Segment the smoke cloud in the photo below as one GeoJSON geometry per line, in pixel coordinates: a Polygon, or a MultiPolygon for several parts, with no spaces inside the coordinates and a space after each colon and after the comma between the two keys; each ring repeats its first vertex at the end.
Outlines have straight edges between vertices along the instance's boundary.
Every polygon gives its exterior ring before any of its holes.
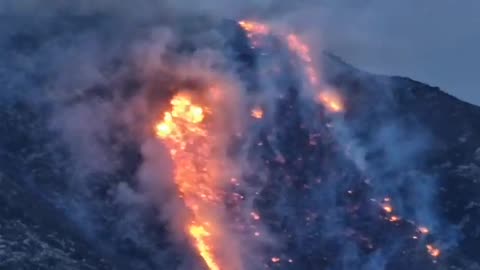
{"type": "MultiPolygon", "coordinates": [[[[216,137],[215,157],[224,161],[221,177],[238,184],[219,186],[233,203],[212,208],[208,215],[224,228],[219,246],[233,269],[264,269],[265,265],[284,269],[385,269],[405,246],[386,236],[395,229],[388,229],[382,239],[373,239],[376,232],[389,225],[389,216],[382,212],[382,200],[388,196],[397,214],[411,226],[401,232],[412,233],[420,226],[428,226],[432,233],[451,234],[435,210],[434,175],[422,171],[421,164],[429,144],[430,134],[391,108],[393,95],[388,85],[364,80],[365,74],[351,74],[365,86],[366,96],[381,104],[374,110],[367,104],[354,104],[355,87],[337,78],[349,68],[341,66],[336,75],[331,73],[321,49],[330,47],[323,37],[332,35],[332,17],[338,3],[306,1],[262,1],[226,2],[211,0],[201,2],[144,0],[126,3],[111,0],[72,2],[31,0],[27,1],[5,1],[0,4],[1,24],[0,53],[4,62],[0,69],[3,88],[0,103],[25,102],[45,120],[45,131],[52,135],[51,147],[61,153],[56,160],[66,176],[53,181],[65,188],[49,198],[67,213],[103,257],[111,258],[119,269],[205,269],[185,233],[185,224],[191,213],[181,199],[174,178],[175,165],[167,145],[155,136],[153,128],[170,106],[169,101],[180,89],[207,96],[207,101],[219,112],[211,131],[216,137]],[[347,106],[361,106],[358,116],[331,113],[313,101],[315,94],[299,63],[285,45],[271,45],[272,52],[259,53],[250,47],[248,38],[232,20],[259,17],[277,29],[293,31],[313,44],[311,53],[321,73],[321,86],[339,92],[347,106]],[[257,107],[263,108],[263,119],[252,119],[251,110],[257,107]],[[220,97],[204,94],[208,87],[221,88],[220,97]],[[371,123],[370,116],[378,117],[378,123],[371,123]]],[[[354,41],[360,39],[341,27],[338,36],[345,32],[354,41]]],[[[38,182],[39,189],[48,189],[38,182]]]]}

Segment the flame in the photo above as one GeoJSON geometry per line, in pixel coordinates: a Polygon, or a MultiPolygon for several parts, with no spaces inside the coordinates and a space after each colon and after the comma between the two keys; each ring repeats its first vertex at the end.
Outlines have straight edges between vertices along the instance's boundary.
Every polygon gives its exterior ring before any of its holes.
{"type": "Polygon", "coordinates": [[[298,58],[302,61],[304,66],[304,70],[312,87],[318,88],[319,78],[317,71],[314,66],[311,54],[311,51],[308,45],[300,39],[297,35],[293,34],[287,34],[286,39],[289,49],[296,54],[298,58]]]}
{"type": "Polygon", "coordinates": [[[247,33],[250,36],[254,34],[259,35],[266,35],[270,33],[270,28],[268,25],[253,21],[249,21],[241,20],[243,21],[239,21],[238,23],[247,33]]]}
{"type": "Polygon", "coordinates": [[[427,250],[429,254],[433,257],[439,257],[441,253],[441,251],[437,248],[435,246],[428,244],[430,245],[426,245],[427,250]]]}
{"type": "MultiPolygon", "coordinates": [[[[302,63],[306,76],[311,87],[315,89],[315,91],[319,91],[316,101],[321,103],[331,112],[339,113],[345,110],[344,105],[338,93],[331,91],[325,91],[321,89],[319,75],[314,63],[309,45],[305,42],[297,35],[293,33],[278,33],[285,41],[292,53],[295,54],[302,63]]],[[[255,48],[258,45],[257,36],[264,36],[271,33],[271,27],[265,24],[253,21],[249,21],[241,20],[238,24],[245,30],[255,48]]]]}
{"type": "Polygon", "coordinates": [[[250,214],[253,219],[256,220],[260,220],[260,216],[256,213],[255,212],[251,212],[250,214]]]}
{"type": "Polygon", "coordinates": [[[429,232],[430,232],[428,228],[423,226],[421,226],[417,229],[423,234],[429,234],[429,232]]]}
{"type": "Polygon", "coordinates": [[[327,109],[333,112],[340,112],[344,111],[344,106],[342,101],[338,93],[331,91],[321,91],[317,97],[318,101],[322,102],[327,109]]]}
{"type": "Polygon", "coordinates": [[[262,109],[257,107],[258,108],[254,108],[251,112],[251,116],[257,119],[259,119],[263,118],[263,114],[264,114],[262,109]]]}
{"type": "Polygon", "coordinates": [[[397,222],[400,221],[400,217],[396,216],[391,216],[389,219],[389,221],[393,222],[397,222]]]}
{"type": "Polygon", "coordinates": [[[189,231],[193,238],[195,239],[197,248],[201,256],[204,260],[210,270],[219,270],[220,268],[213,258],[211,249],[209,245],[207,244],[206,240],[210,235],[210,233],[206,230],[204,226],[192,225],[189,227],[189,231]]]}
{"type": "Polygon", "coordinates": [[[163,120],[155,125],[156,136],[162,139],[170,150],[171,156],[174,163],[174,179],[179,191],[180,196],[191,213],[191,217],[185,229],[191,237],[198,252],[210,270],[220,270],[219,264],[215,254],[216,249],[215,244],[218,234],[214,229],[216,227],[210,213],[211,209],[217,205],[221,198],[215,187],[218,186],[218,169],[222,165],[212,155],[215,138],[210,133],[205,121],[208,108],[192,103],[192,97],[184,93],[180,93],[173,97],[170,103],[173,109],[164,113],[163,120]]]}
{"type": "Polygon", "coordinates": [[[392,213],[393,211],[393,210],[392,206],[388,205],[384,205],[383,207],[384,211],[388,213],[392,213]]]}
{"type": "Polygon", "coordinates": [[[303,42],[301,41],[297,35],[293,34],[288,34],[287,37],[287,41],[290,49],[297,53],[301,60],[305,62],[310,63],[312,62],[312,59],[310,55],[310,50],[308,46],[303,42]]]}

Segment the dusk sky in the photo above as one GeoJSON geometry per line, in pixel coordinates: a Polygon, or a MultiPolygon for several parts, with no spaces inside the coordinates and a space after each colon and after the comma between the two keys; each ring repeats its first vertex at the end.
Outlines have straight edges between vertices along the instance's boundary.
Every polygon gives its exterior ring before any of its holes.
{"type": "Polygon", "coordinates": [[[404,76],[439,87],[465,101],[480,105],[480,51],[480,0],[464,0],[460,1],[446,0],[430,0],[378,1],[340,1],[331,5],[325,12],[325,40],[329,49],[357,67],[375,73],[404,76]]]}

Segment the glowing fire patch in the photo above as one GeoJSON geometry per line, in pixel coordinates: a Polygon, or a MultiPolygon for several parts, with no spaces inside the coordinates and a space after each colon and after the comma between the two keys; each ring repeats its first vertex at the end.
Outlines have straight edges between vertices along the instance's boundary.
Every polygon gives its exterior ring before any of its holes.
{"type": "Polygon", "coordinates": [[[391,216],[389,219],[389,221],[393,222],[397,222],[400,221],[400,217],[396,216],[391,216]]]}
{"type": "Polygon", "coordinates": [[[332,112],[340,112],[344,111],[344,106],[339,95],[335,92],[331,91],[321,91],[317,97],[317,100],[323,103],[326,108],[332,112]]]}
{"type": "Polygon", "coordinates": [[[311,63],[312,61],[310,50],[308,46],[299,39],[299,37],[293,34],[289,34],[288,36],[287,34],[287,41],[290,49],[297,53],[301,60],[308,63],[311,63]]]}
{"type": "Polygon", "coordinates": [[[393,210],[392,206],[388,205],[384,205],[383,208],[386,213],[392,213],[393,211],[393,210]]]}
{"type": "Polygon", "coordinates": [[[304,42],[295,34],[289,34],[286,38],[288,46],[289,46],[290,50],[294,52],[303,63],[305,72],[312,87],[318,88],[318,82],[319,84],[318,76],[317,72],[313,64],[312,58],[309,46],[304,42]]]}
{"type": "Polygon", "coordinates": [[[260,216],[256,213],[255,212],[251,212],[250,214],[253,219],[256,220],[260,220],[260,216]]]}
{"type": "Polygon", "coordinates": [[[243,21],[239,21],[239,25],[250,35],[254,34],[259,35],[266,35],[270,33],[270,28],[268,25],[257,22],[251,21],[247,21],[241,20],[243,21]]]}
{"type": "Polygon", "coordinates": [[[429,232],[430,232],[428,228],[421,226],[417,229],[423,234],[429,234],[429,232]]]}
{"type": "Polygon", "coordinates": [[[441,253],[441,251],[439,249],[432,245],[426,245],[427,250],[429,254],[433,257],[439,257],[441,253]]]}
{"type": "Polygon", "coordinates": [[[178,188],[180,196],[191,213],[190,220],[185,228],[198,252],[210,270],[220,270],[219,264],[215,254],[218,248],[215,244],[218,237],[214,229],[216,225],[211,217],[211,209],[217,206],[221,199],[220,192],[216,189],[219,180],[218,173],[221,163],[212,156],[215,140],[204,121],[206,117],[206,108],[193,103],[191,96],[181,93],[173,97],[170,103],[173,109],[164,113],[163,120],[155,125],[156,136],[163,140],[170,151],[174,166],[174,181],[178,188]]]}
{"type": "MultiPolygon", "coordinates": [[[[345,110],[344,105],[338,93],[330,91],[323,91],[319,83],[319,74],[314,64],[310,48],[307,43],[303,41],[298,35],[291,33],[286,34],[284,33],[275,33],[280,35],[284,40],[293,54],[297,56],[302,63],[305,74],[311,87],[316,91],[320,91],[316,99],[316,101],[322,104],[331,112],[337,113],[345,110]]],[[[271,29],[268,25],[253,21],[240,21],[239,24],[246,32],[255,48],[258,43],[256,37],[271,34],[271,29]]]]}
{"type": "Polygon", "coordinates": [[[212,252],[210,247],[206,242],[206,238],[207,240],[210,235],[210,234],[206,229],[204,226],[191,225],[189,229],[189,231],[192,236],[195,240],[196,242],[196,246],[201,256],[204,260],[210,270],[219,270],[220,268],[215,261],[212,255],[212,252]]]}
{"type": "Polygon", "coordinates": [[[254,108],[251,112],[251,116],[254,118],[259,119],[263,118],[263,114],[264,114],[262,109],[257,107],[258,108],[254,108]]]}

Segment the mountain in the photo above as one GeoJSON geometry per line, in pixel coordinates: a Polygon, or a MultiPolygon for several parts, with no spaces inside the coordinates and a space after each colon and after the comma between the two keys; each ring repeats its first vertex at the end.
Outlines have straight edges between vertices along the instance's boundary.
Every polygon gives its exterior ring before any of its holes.
{"type": "MultiPolygon", "coordinates": [[[[247,36],[235,22],[223,21],[217,29],[228,39],[219,45],[203,35],[211,32],[211,25],[203,29],[196,24],[178,30],[185,39],[172,50],[182,54],[195,54],[201,46],[220,46],[235,61],[238,73],[253,96],[259,90],[262,61],[280,63],[280,70],[273,80],[278,95],[269,100],[276,108],[271,123],[253,125],[250,143],[240,140],[255,171],[244,176],[253,183],[265,176],[268,180],[253,200],[269,233],[283,244],[263,252],[270,257],[280,256],[283,262],[265,264],[271,269],[480,269],[479,199],[480,152],[480,108],[461,101],[436,88],[406,78],[375,75],[354,68],[335,56],[326,53],[322,58],[322,75],[329,86],[340,94],[346,110],[340,114],[333,114],[313,103],[306,102],[300,91],[299,66],[289,60],[292,55],[280,53],[281,45],[265,49],[251,48],[247,36]],[[441,249],[441,256],[432,256],[426,245],[441,249]],[[429,228],[427,236],[418,231],[423,225],[429,228]],[[393,213],[384,209],[387,204],[393,206],[393,213]]],[[[158,217],[158,209],[130,190],[141,189],[135,179],[144,160],[140,143],[131,137],[130,130],[114,119],[98,113],[112,111],[110,104],[124,104],[145,88],[151,108],[167,102],[168,94],[155,92],[142,74],[131,69],[133,63],[122,54],[131,38],[144,35],[147,30],[129,29],[122,34],[110,33],[112,23],[101,16],[56,19],[41,29],[12,31],[2,41],[5,62],[0,74],[6,89],[1,100],[0,149],[0,269],[163,269],[175,269],[181,265],[188,270],[199,266],[198,259],[185,244],[173,245],[168,235],[167,220],[158,217]],[[49,88],[81,88],[78,94],[66,93],[69,99],[50,98],[49,88]],[[91,69],[91,58],[101,65],[98,72],[76,77],[83,67],[91,69]],[[91,49],[99,54],[75,56],[84,49],[91,49]],[[108,155],[102,156],[104,147],[108,149],[108,155]],[[66,74],[70,80],[57,79],[66,74]]],[[[176,78],[167,72],[167,79],[154,77],[154,83],[175,84],[176,78]]],[[[194,87],[197,82],[181,82],[194,87]]]]}

